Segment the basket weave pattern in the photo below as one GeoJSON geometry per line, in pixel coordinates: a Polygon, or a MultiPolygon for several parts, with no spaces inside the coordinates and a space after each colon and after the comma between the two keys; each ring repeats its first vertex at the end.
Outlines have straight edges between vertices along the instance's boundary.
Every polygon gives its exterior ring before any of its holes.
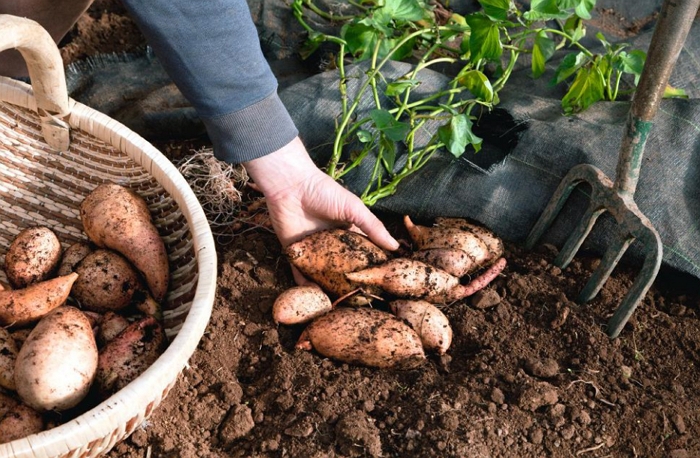
{"type": "MultiPolygon", "coordinates": [[[[102,455],[140,426],[160,403],[174,385],[180,372],[186,365],[205,329],[214,299],[216,279],[216,256],[212,238],[206,218],[190,188],[174,166],[147,142],[117,122],[74,101],[68,122],[71,127],[70,146],[67,151],[55,152],[45,143],[31,89],[28,85],[0,77],[0,263],[4,268],[4,257],[10,243],[19,232],[29,226],[44,225],[54,230],[65,248],[77,240],[86,240],[79,214],[80,203],[100,183],[113,182],[129,187],[145,199],[168,252],[171,269],[170,289],[163,305],[166,331],[171,340],[169,348],[146,372],[118,393],[88,412],[56,428],[0,446],[0,457],[90,457],[102,455]]],[[[3,270],[0,279],[6,280],[3,270]]]]}

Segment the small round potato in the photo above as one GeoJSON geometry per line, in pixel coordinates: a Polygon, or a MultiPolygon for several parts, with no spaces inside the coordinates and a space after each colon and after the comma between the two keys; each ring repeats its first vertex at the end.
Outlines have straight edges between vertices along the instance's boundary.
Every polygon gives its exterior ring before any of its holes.
{"type": "Polygon", "coordinates": [[[284,291],[278,296],[273,305],[273,318],[275,322],[288,325],[300,324],[309,322],[315,318],[329,312],[333,307],[331,301],[327,294],[320,287],[313,285],[300,285],[288,289],[284,291]]]}
{"type": "Polygon", "coordinates": [[[91,324],[82,311],[72,306],[62,306],[55,309],[41,319],[34,328],[20,349],[16,360],[14,377],[17,393],[24,403],[39,411],[62,411],[76,406],[88,393],[96,373],[98,358],[98,351],[91,324]]]}
{"type": "Polygon", "coordinates": [[[445,354],[451,344],[453,336],[453,332],[448,319],[436,306],[426,301],[420,300],[395,300],[390,303],[390,307],[393,313],[398,317],[407,321],[420,337],[425,349],[430,350],[434,350],[441,354],[445,354]]]}
{"type": "Polygon", "coordinates": [[[57,273],[60,276],[69,274],[73,272],[78,264],[89,254],[94,250],[88,242],[76,242],[68,247],[64,252],[59,265],[57,273]]]}
{"type": "Polygon", "coordinates": [[[76,267],[75,271],[79,276],[73,286],[71,293],[73,298],[77,300],[82,308],[101,313],[121,310],[130,305],[136,292],[142,290],[142,283],[137,272],[126,258],[114,251],[106,249],[98,249],[88,254],[76,267]]]}
{"type": "Polygon", "coordinates": [[[43,226],[36,226],[22,230],[12,242],[5,257],[5,271],[12,288],[23,288],[31,284],[45,280],[54,274],[61,259],[62,249],[59,239],[50,228],[43,226]]]}

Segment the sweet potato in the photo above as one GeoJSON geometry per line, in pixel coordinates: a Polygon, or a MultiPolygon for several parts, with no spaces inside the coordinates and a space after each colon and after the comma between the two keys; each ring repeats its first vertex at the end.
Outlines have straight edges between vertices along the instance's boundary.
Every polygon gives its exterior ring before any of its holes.
{"type": "Polygon", "coordinates": [[[102,398],[106,398],[124,387],[151,366],[163,352],[167,343],[163,327],[154,317],[149,316],[141,319],[131,324],[115,337],[108,342],[99,353],[99,360],[95,379],[96,391],[102,398]]]}
{"type": "Polygon", "coordinates": [[[454,248],[433,248],[415,251],[411,254],[411,258],[417,260],[421,261],[443,270],[457,277],[461,277],[477,270],[481,266],[473,256],[463,250],[454,248]]]}
{"type": "Polygon", "coordinates": [[[283,324],[290,325],[306,323],[332,310],[333,306],[331,301],[327,294],[322,291],[320,287],[313,285],[296,286],[283,291],[275,300],[272,311],[274,321],[283,324]]]}
{"type": "Polygon", "coordinates": [[[409,369],[417,367],[425,361],[425,354],[419,337],[413,329],[403,321],[390,314],[376,309],[339,307],[312,321],[303,332],[297,344],[297,348],[308,350],[314,349],[321,355],[344,362],[382,368],[409,369]]]}
{"type": "Polygon", "coordinates": [[[127,258],[143,275],[154,299],[158,302],[162,302],[168,290],[169,278],[169,261],[164,242],[152,221],[150,212],[144,200],[132,190],[117,184],[109,183],[100,185],[85,198],[80,207],[80,213],[85,233],[91,241],[99,247],[113,249],[127,258]]]}
{"type": "Polygon", "coordinates": [[[130,324],[126,317],[110,311],[105,313],[100,324],[97,336],[98,344],[103,345],[112,340],[130,325],[130,324]]]}
{"type": "Polygon", "coordinates": [[[24,404],[18,403],[0,419],[0,444],[9,442],[34,434],[41,432],[45,429],[45,422],[42,414],[34,409],[24,404]]]}
{"type": "Polygon", "coordinates": [[[462,286],[458,278],[442,270],[417,260],[405,258],[395,258],[381,265],[368,268],[360,271],[345,274],[350,280],[365,285],[374,285],[386,292],[401,298],[410,298],[421,299],[434,303],[450,302],[461,298],[462,286]]]}
{"type": "Polygon", "coordinates": [[[14,288],[23,288],[29,285],[46,280],[54,274],[60,261],[62,253],[62,248],[59,240],[55,233],[49,228],[44,226],[37,226],[24,229],[15,237],[9,247],[5,257],[5,270],[10,285],[14,288]]]}
{"type": "Polygon", "coordinates": [[[53,310],[38,322],[20,349],[16,360],[14,378],[18,395],[29,406],[40,411],[62,411],[76,406],[87,394],[93,381],[97,366],[98,352],[91,324],[81,310],[71,306],[63,306],[53,310]]]}
{"type": "MultiPolygon", "coordinates": [[[[340,297],[357,289],[360,285],[351,282],[345,277],[345,273],[360,270],[372,265],[380,264],[387,260],[387,254],[365,236],[349,230],[341,229],[328,229],[311,234],[301,240],[291,244],[285,249],[285,253],[290,262],[294,266],[303,274],[318,285],[334,298],[340,297]]],[[[352,296],[351,302],[355,305],[368,302],[362,295],[352,296]]],[[[370,295],[378,293],[377,288],[367,287],[366,292],[370,295]]]]}
{"type": "Polygon", "coordinates": [[[10,390],[15,390],[15,385],[13,376],[15,363],[18,352],[17,344],[11,334],[7,329],[0,327],[0,387],[10,390]]]}
{"type": "Polygon", "coordinates": [[[390,308],[396,316],[407,321],[418,334],[425,349],[436,351],[440,354],[444,354],[449,348],[452,341],[453,333],[448,319],[443,312],[439,310],[436,306],[426,301],[418,300],[408,300],[403,299],[390,302],[390,308]]]}
{"type": "Polygon", "coordinates": [[[500,258],[504,253],[504,246],[502,240],[486,228],[477,224],[472,223],[463,218],[447,217],[439,217],[435,219],[435,224],[440,227],[455,227],[463,230],[472,232],[486,244],[493,260],[500,258]]]}
{"type": "Polygon", "coordinates": [[[441,248],[459,249],[464,251],[474,258],[479,265],[489,262],[493,258],[486,244],[472,232],[463,230],[457,227],[446,226],[430,227],[417,225],[413,223],[407,214],[404,218],[404,223],[410,237],[416,246],[418,250],[441,248]]]}
{"type": "Polygon", "coordinates": [[[505,266],[505,259],[501,258],[484,273],[466,285],[460,284],[460,279],[442,270],[417,260],[404,258],[395,258],[381,265],[345,274],[350,280],[358,283],[377,286],[386,292],[402,298],[421,299],[433,303],[447,303],[462,299],[483,288],[499,274],[505,266]]]}
{"type": "Polygon", "coordinates": [[[25,288],[0,291],[0,326],[22,326],[38,320],[52,310],[64,304],[76,279],[79,274],[73,273],[68,275],[33,284],[25,288]]]}
{"type": "Polygon", "coordinates": [[[76,242],[68,247],[64,252],[57,271],[58,276],[66,275],[75,271],[76,266],[89,254],[93,251],[93,247],[88,242],[76,242]]]}
{"type": "Polygon", "coordinates": [[[121,310],[131,305],[136,293],[144,289],[138,273],[127,259],[115,251],[107,249],[98,249],[91,252],[75,267],[75,271],[79,276],[72,288],[71,295],[84,309],[101,313],[121,310]]]}
{"type": "Polygon", "coordinates": [[[19,404],[19,400],[16,399],[16,397],[9,394],[6,394],[2,391],[0,391],[0,419],[17,405],[19,404]]]}

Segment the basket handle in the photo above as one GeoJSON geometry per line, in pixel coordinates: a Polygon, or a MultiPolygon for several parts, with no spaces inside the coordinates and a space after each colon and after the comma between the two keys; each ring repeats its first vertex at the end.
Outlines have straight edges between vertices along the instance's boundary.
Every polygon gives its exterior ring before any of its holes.
{"type": "Polygon", "coordinates": [[[58,48],[48,32],[35,21],[28,19],[10,15],[0,15],[0,51],[13,48],[17,49],[25,60],[29,73],[41,123],[44,139],[51,148],[60,151],[64,151],[68,149],[70,142],[70,128],[67,119],[70,113],[63,62],[58,48]]]}

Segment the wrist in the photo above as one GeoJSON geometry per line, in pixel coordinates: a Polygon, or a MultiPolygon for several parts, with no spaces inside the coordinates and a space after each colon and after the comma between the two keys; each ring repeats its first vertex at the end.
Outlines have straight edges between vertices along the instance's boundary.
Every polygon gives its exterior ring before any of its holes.
{"type": "Polygon", "coordinates": [[[319,172],[300,139],[297,137],[288,144],[276,151],[256,159],[243,163],[247,172],[261,192],[269,197],[296,186],[307,179],[311,174],[319,172]]]}

